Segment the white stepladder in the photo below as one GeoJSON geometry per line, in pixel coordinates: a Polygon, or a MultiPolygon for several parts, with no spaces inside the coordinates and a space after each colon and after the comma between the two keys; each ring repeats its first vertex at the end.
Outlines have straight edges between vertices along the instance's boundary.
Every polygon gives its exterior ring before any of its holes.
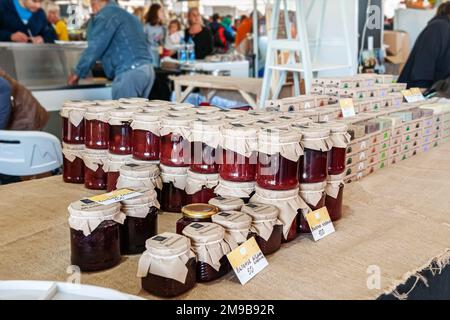
{"type": "MultiPolygon", "coordinates": [[[[313,77],[317,77],[318,72],[337,70],[352,70],[352,52],[349,32],[347,24],[347,16],[344,3],[339,5],[340,10],[340,22],[343,28],[343,40],[345,44],[346,54],[346,62],[341,64],[331,63],[322,63],[318,60],[322,43],[326,6],[331,0],[320,0],[310,1],[308,8],[305,10],[305,0],[294,0],[295,6],[295,15],[297,36],[294,40],[291,35],[291,23],[289,19],[288,12],[287,0],[275,0],[270,20],[270,25],[268,29],[268,43],[264,76],[259,105],[263,109],[266,99],[277,99],[284,83],[285,83],[288,72],[292,72],[294,81],[294,93],[296,96],[300,95],[300,75],[303,74],[306,94],[310,92],[313,77]],[[306,23],[314,5],[319,5],[321,9],[316,32],[316,38],[317,44],[315,47],[313,60],[311,57],[311,53],[306,23]],[[278,33],[281,1],[283,3],[284,15],[287,39],[278,39],[278,33]],[[287,63],[283,64],[278,64],[278,52],[289,52],[287,63]],[[272,79],[275,70],[279,75],[274,86],[272,86],[272,79]],[[298,56],[301,62],[296,62],[298,56]],[[272,95],[270,97],[270,92],[273,87],[272,95]]],[[[343,2],[346,0],[333,0],[334,3],[338,2],[343,2]]]]}

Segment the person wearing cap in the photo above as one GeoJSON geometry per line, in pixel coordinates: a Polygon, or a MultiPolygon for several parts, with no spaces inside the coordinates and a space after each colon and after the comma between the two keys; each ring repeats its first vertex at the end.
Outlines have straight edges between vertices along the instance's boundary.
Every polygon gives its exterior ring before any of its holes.
{"type": "Polygon", "coordinates": [[[121,8],[112,0],[91,0],[91,7],[94,14],[88,34],[88,46],[83,53],[75,70],[68,78],[69,85],[76,85],[80,78],[85,78],[96,62],[101,61],[106,75],[109,79],[113,79],[112,88],[112,99],[135,97],[148,98],[154,81],[154,70],[151,64],[151,59],[147,47],[146,39],[143,28],[138,18],[121,8]]]}

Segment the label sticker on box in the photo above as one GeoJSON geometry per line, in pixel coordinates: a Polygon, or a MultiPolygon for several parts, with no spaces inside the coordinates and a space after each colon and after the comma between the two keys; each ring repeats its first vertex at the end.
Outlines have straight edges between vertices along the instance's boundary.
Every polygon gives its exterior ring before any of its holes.
{"type": "Polygon", "coordinates": [[[328,208],[324,207],[317,210],[310,212],[305,215],[305,218],[311,230],[312,235],[314,240],[317,241],[335,232],[335,230],[327,209],[328,208]]]}
{"type": "Polygon", "coordinates": [[[411,103],[420,101],[424,101],[425,99],[420,89],[418,88],[410,88],[412,89],[402,90],[401,92],[408,103],[411,103]]]}
{"type": "Polygon", "coordinates": [[[353,99],[349,98],[345,98],[347,99],[340,99],[339,102],[343,117],[345,118],[348,117],[352,117],[356,115],[354,106],[353,101],[353,99]]]}
{"type": "Polygon", "coordinates": [[[235,273],[242,285],[244,285],[254,277],[261,271],[269,265],[265,257],[261,251],[254,237],[253,237],[248,240],[232,251],[226,255],[235,273]]]}
{"type": "Polygon", "coordinates": [[[87,199],[103,205],[107,205],[130,199],[142,195],[142,193],[137,192],[131,189],[120,189],[107,193],[95,196],[89,198],[87,199]]]}

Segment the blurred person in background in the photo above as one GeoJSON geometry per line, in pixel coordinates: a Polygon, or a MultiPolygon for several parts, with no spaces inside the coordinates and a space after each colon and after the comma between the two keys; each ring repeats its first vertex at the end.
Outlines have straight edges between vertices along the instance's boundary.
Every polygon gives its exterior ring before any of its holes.
{"type": "Polygon", "coordinates": [[[148,98],[154,81],[155,75],[148,52],[145,34],[142,26],[137,17],[134,16],[118,6],[116,2],[105,0],[91,0],[91,6],[93,13],[88,34],[88,46],[83,53],[74,73],[69,76],[68,81],[69,85],[76,85],[80,78],[86,78],[95,62],[101,60],[106,76],[113,80],[112,87],[112,99],[135,97],[141,97],[148,98]]]}
{"type": "Polygon", "coordinates": [[[168,26],[168,30],[165,41],[164,47],[165,51],[164,52],[164,56],[172,56],[176,55],[179,44],[180,45],[184,35],[181,24],[177,19],[173,19],[175,20],[171,20],[168,26]]]}
{"type": "Polygon", "coordinates": [[[400,76],[397,82],[407,83],[408,87],[430,88],[436,82],[450,77],[450,2],[444,2],[439,7],[436,15],[428,24],[418,37],[412,51],[400,76]]]}
{"type": "Polygon", "coordinates": [[[197,8],[191,8],[188,13],[188,17],[189,27],[185,31],[185,42],[188,43],[190,38],[194,42],[196,59],[203,59],[207,56],[213,54],[213,37],[211,32],[208,28],[204,27],[202,22],[202,18],[197,8]]]}
{"type": "Polygon", "coordinates": [[[66,23],[60,17],[60,10],[59,6],[54,4],[50,4],[47,8],[47,18],[49,22],[53,27],[57,36],[57,39],[61,41],[69,41],[69,35],[66,23]]]}
{"type": "MultiPolygon", "coordinates": [[[[230,32],[226,30],[225,25],[224,27],[223,22],[218,14],[214,14],[212,17],[212,21],[209,25],[211,31],[213,36],[213,45],[216,53],[226,53],[229,49],[230,43],[234,41],[234,38],[230,32]]],[[[231,21],[227,20],[228,27],[231,23],[231,21]]]]}
{"type": "Polygon", "coordinates": [[[159,67],[160,63],[160,58],[162,51],[167,32],[165,27],[163,24],[164,17],[164,13],[163,9],[160,4],[155,4],[151,5],[146,15],[145,20],[144,32],[145,32],[147,40],[148,50],[152,59],[152,63],[154,67],[159,67]]]}
{"type": "Polygon", "coordinates": [[[248,17],[244,15],[241,19],[238,27],[236,31],[235,42],[235,47],[238,47],[241,43],[242,41],[246,39],[248,34],[252,32],[252,27],[253,23],[252,20],[252,16],[248,17]]]}
{"type": "Polygon", "coordinates": [[[43,9],[41,8],[42,0],[0,0],[0,41],[7,42],[12,42],[25,43],[29,42],[37,44],[46,43],[53,43],[56,39],[56,34],[52,27],[50,26],[45,13],[43,9]]]}

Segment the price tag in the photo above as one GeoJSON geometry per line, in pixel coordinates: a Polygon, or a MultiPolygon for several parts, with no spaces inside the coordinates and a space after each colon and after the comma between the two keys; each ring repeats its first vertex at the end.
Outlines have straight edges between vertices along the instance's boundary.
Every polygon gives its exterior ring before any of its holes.
{"type": "Polygon", "coordinates": [[[335,232],[335,230],[326,207],[310,212],[305,215],[305,218],[307,221],[311,230],[314,240],[317,241],[335,232]]]}
{"type": "Polygon", "coordinates": [[[345,98],[347,99],[340,99],[339,101],[340,107],[342,111],[342,114],[344,118],[348,117],[352,117],[356,115],[353,102],[353,99],[349,98],[345,98]]]}
{"type": "Polygon", "coordinates": [[[425,99],[420,89],[418,88],[413,88],[406,90],[402,90],[401,92],[408,103],[411,103],[425,100],[425,99]]]}
{"type": "Polygon", "coordinates": [[[90,200],[96,202],[100,204],[107,205],[136,197],[141,195],[143,194],[130,189],[119,189],[114,191],[107,193],[95,196],[88,198],[90,200]]]}
{"type": "Polygon", "coordinates": [[[253,236],[252,238],[248,240],[235,249],[227,255],[227,257],[234,271],[242,285],[246,284],[250,280],[263,269],[269,265],[267,261],[256,242],[253,236]]]}

